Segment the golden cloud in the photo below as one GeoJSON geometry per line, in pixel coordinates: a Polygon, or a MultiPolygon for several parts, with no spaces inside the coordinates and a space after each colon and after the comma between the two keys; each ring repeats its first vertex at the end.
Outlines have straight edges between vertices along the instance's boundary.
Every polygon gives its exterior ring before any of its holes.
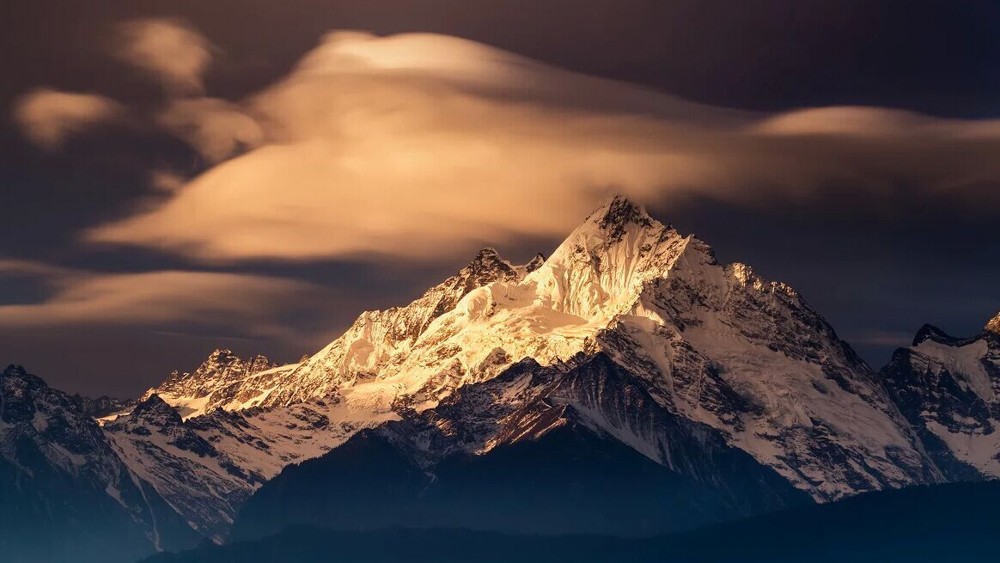
{"type": "Polygon", "coordinates": [[[161,82],[168,92],[174,95],[200,94],[203,90],[202,76],[212,60],[213,45],[202,35],[183,21],[172,18],[144,18],[125,22],[120,26],[121,42],[117,54],[125,61],[145,71],[161,82]]]}
{"type": "Polygon", "coordinates": [[[158,124],[193,147],[209,161],[216,162],[223,160],[245,149],[259,146],[264,141],[264,133],[259,124],[236,105],[221,99],[203,97],[182,99],[171,101],[157,117],[158,124]]]}
{"type": "Polygon", "coordinates": [[[113,119],[123,112],[123,108],[115,101],[103,96],[93,94],[65,92],[47,88],[39,88],[24,95],[15,102],[13,115],[15,121],[28,139],[39,147],[50,150],[60,147],[67,138],[88,128],[113,119]]]}
{"type": "Polygon", "coordinates": [[[283,336],[289,329],[273,322],[274,314],[283,310],[294,297],[324,294],[322,288],[300,281],[244,274],[190,271],[162,271],[131,273],[98,273],[61,268],[30,261],[0,260],[0,272],[4,277],[27,276],[39,278],[41,285],[50,289],[52,294],[39,302],[26,304],[0,304],[0,328],[23,330],[51,326],[158,326],[179,322],[194,326],[244,326],[263,336],[283,336]]]}
{"type": "MultiPolygon", "coordinates": [[[[221,163],[178,190],[157,207],[89,231],[88,241],[154,247],[210,262],[270,258],[301,260],[335,257],[385,255],[430,258],[447,257],[485,243],[500,243],[524,236],[557,236],[571,227],[609,190],[619,191],[651,203],[691,194],[761,206],[777,198],[810,198],[833,186],[876,199],[905,185],[916,198],[925,192],[958,191],[1000,181],[1000,162],[986,157],[1000,149],[1000,127],[996,121],[945,120],[879,108],[821,108],[780,114],[750,113],[705,106],[634,86],[566,72],[466,40],[422,33],[385,37],[343,32],[330,34],[283,79],[241,103],[239,112],[259,127],[251,150],[221,163]]],[[[213,126],[213,137],[236,139],[243,122],[227,137],[213,126]]],[[[224,141],[215,154],[234,152],[224,141]]]]}

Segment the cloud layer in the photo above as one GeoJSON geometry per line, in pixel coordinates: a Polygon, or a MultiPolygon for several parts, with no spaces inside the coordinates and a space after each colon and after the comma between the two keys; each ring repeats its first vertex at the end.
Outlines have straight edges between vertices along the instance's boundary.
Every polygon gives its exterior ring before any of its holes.
{"type": "Polygon", "coordinates": [[[781,114],[752,114],[690,103],[658,92],[558,70],[480,44],[444,36],[413,34],[385,37],[341,32],[328,35],[287,77],[236,106],[202,100],[179,112],[189,120],[190,142],[213,159],[252,149],[205,172],[156,208],[95,229],[87,240],[154,247],[210,262],[270,258],[301,260],[366,255],[441,258],[486,242],[500,243],[521,237],[552,237],[567,231],[608,191],[623,191],[643,201],[662,203],[691,194],[762,206],[774,197],[802,199],[837,191],[863,195],[871,206],[891,201],[901,190],[915,198],[927,193],[954,192],[956,202],[987,185],[994,205],[1000,164],[988,155],[1000,150],[1000,122],[947,120],[877,108],[820,108],[781,114]]]}
{"type": "Polygon", "coordinates": [[[94,94],[64,92],[48,88],[38,88],[24,95],[16,102],[13,111],[13,117],[26,137],[39,147],[51,150],[60,147],[68,137],[94,126],[112,120],[123,112],[122,106],[110,98],[94,94]]]}
{"type": "Polygon", "coordinates": [[[0,260],[0,274],[7,278],[26,277],[34,279],[39,286],[48,288],[49,296],[31,303],[0,303],[0,330],[26,331],[42,327],[126,326],[163,327],[174,325],[190,329],[210,327],[228,330],[242,325],[248,333],[256,336],[285,337],[291,329],[277,321],[281,313],[294,307],[294,301],[303,297],[323,295],[323,289],[308,283],[280,278],[244,274],[172,270],[134,273],[100,273],[61,268],[30,261],[0,260]]]}

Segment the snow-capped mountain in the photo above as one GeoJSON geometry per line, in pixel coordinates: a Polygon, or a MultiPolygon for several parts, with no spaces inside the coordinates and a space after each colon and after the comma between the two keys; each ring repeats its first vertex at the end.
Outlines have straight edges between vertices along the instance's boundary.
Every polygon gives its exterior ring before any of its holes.
{"type": "Polygon", "coordinates": [[[491,379],[525,357],[545,366],[563,364],[578,354],[591,355],[603,351],[645,384],[651,396],[668,411],[719,430],[731,446],[741,449],[820,501],[883,487],[938,480],[942,477],[921,451],[918,440],[872,372],[813,310],[788,286],[759,279],[746,265],[718,265],[709,246],[651,218],[643,209],[618,196],[589,216],[542,265],[521,277],[511,267],[490,269],[502,275],[482,277],[483,285],[470,290],[467,283],[444,300],[434,297],[447,282],[408,307],[363,315],[347,333],[304,363],[259,373],[248,384],[261,391],[254,402],[275,407],[313,396],[335,396],[353,410],[380,412],[430,408],[462,386],[491,379]]]}
{"type": "MultiPolygon", "coordinates": [[[[262,355],[246,360],[219,349],[192,373],[175,373],[147,392],[130,412],[108,416],[103,431],[120,458],[199,533],[220,541],[249,498],[277,499],[311,470],[283,469],[315,457],[319,468],[342,462],[370,468],[365,452],[388,452],[418,492],[432,480],[436,494],[450,495],[458,467],[476,466],[488,475],[523,455],[571,472],[566,460],[552,460],[544,444],[586,443],[605,451],[630,451],[627,474],[646,475],[674,505],[662,524],[746,515],[808,500],[824,502],[865,491],[986,476],[1000,445],[981,441],[961,452],[962,443],[944,436],[924,416],[927,401],[934,402],[938,379],[874,373],[806,302],[788,285],[763,280],[744,264],[720,265],[708,244],[651,218],[641,207],[616,196],[590,215],[551,255],[517,266],[487,248],[457,273],[406,306],[363,313],[345,333],[316,354],[295,364],[275,366],[262,355]]],[[[999,316],[980,338],[957,342],[933,335],[919,340],[906,358],[929,354],[930,343],[989,359],[978,364],[995,382],[999,316]]],[[[987,403],[982,374],[963,368],[957,400],[970,388],[987,403]]],[[[250,503],[276,527],[287,510],[257,499],[250,503]]],[[[581,486],[611,487],[601,476],[576,474],[581,486]]],[[[993,419],[972,414],[991,440],[993,419]]],[[[358,484],[349,494],[380,496],[358,484]]],[[[326,487],[343,493],[346,481],[326,487]]]]}
{"type": "MultiPolygon", "coordinates": [[[[391,310],[394,330],[386,330],[383,314],[364,314],[349,332],[304,363],[257,374],[283,380],[261,396],[262,403],[292,401],[283,389],[336,396],[353,411],[399,412],[405,420],[380,429],[413,464],[433,473],[437,463],[455,453],[486,455],[499,446],[544,436],[552,429],[572,425],[618,441],[676,473],[721,491],[738,490],[746,497],[771,500],[754,505],[749,511],[768,509],[786,500],[773,486],[754,488],[698,458],[717,451],[720,456],[743,455],[819,502],[865,491],[940,481],[945,478],[877,376],[789,286],[760,279],[745,264],[720,265],[707,244],[656,221],[633,203],[616,197],[592,214],[545,262],[523,277],[508,276],[472,290],[435,318],[412,314],[407,308],[391,310]],[[564,374],[588,372],[598,358],[610,365],[571,385],[564,374]],[[539,369],[515,378],[524,358],[539,369]],[[484,388],[469,399],[466,389],[484,388]],[[604,385],[611,372],[616,383],[604,385]]],[[[288,477],[281,475],[273,488],[289,488],[288,477]]]]}
{"type": "Polygon", "coordinates": [[[0,551],[5,561],[131,561],[159,549],[175,549],[194,545],[199,539],[163,500],[153,487],[130,469],[94,420],[85,414],[68,394],[50,388],[41,380],[18,366],[10,366],[0,374],[0,551]]]}
{"type": "Polygon", "coordinates": [[[882,373],[900,409],[920,432],[928,452],[952,479],[1000,478],[1000,313],[988,322],[981,334],[970,338],[956,338],[931,325],[922,326],[910,347],[898,349],[882,373]]]}
{"type": "MultiPolygon", "coordinates": [[[[104,428],[133,469],[153,484],[194,529],[218,541],[223,538],[241,503],[258,487],[288,464],[322,455],[358,431],[400,417],[392,404],[357,407],[342,400],[334,382],[306,393],[289,374],[295,372],[297,365],[268,370],[273,365],[262,355],[244,361],[228,350],[217,350],[192,373],[174,372],[161,384],[147,391],[135,411],[110,417],[104,428]],[[297,397],[280,402],[259,400],[269,394],[297,397]],[[171,415],[168,404],[178,411],[171,415]]],[[[465,294],[493,281],[521,279],[543,261],[540,256],[518,267],[500,258],[494,249],[485,249],[455,275],[431,289],[407,307],[364,313],[347,334],[388,330],[399,340],[417,336],[431,320],[452,309],[465,294]]]]}

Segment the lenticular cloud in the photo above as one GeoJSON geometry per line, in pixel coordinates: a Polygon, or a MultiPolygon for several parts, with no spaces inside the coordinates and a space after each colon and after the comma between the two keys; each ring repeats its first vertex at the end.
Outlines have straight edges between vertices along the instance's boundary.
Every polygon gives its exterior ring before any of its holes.
{"type": "Polygon", "coordinates": [[[225,111],[240,119],[222,119],[204,106],[186,116],[181,106],[172,117],[198,133],[190,142],[210,147],[214,155],[234,154],[175,192],[158,207],[87,232],[88,241],[154,247],[210,262],[265,258],[300,260],[353,256],[403,256],[427,259],[445,258],[486,242],[501,243],[522,237],[551,237],[562,233],[609,191],[622,192],[647,203],[692,194],[758,206],[775,197],[807,199],[834,184],[876,199],[903,184],[916,195],[979,186],[1000,179],[1000,165],[979,157],[1000,148],[1000,126],[996,122],[944,120],[873,108],[828,108],[781,114],[758,114],[700,105],[640,87],[571,73],[467,40],[423,33],[383,37],[354,32],[330,33],[285,78],[225,111]]]}

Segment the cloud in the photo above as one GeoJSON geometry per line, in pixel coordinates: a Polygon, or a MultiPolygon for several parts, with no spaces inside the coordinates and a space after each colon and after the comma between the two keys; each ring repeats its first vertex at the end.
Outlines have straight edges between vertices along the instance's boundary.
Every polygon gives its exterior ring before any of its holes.
{"type": "Polygon", "coordinates": [[[157,117],[158,124],[196,149],[210,162],[218,162],[234,155],[248,148],[255,148],[264,142],[264,133],[261,127],[255,120],[236,105],[221,99],[211,98],[193,98],[172,101],[157,117]]]}
{"type": "Polygon", "coordinates": [[[26,94],[15,102],[13,114],[15,120],[26,137],[37,146],[50,150],[57,149],[71,136],[101,123],[110,121],[123,112],[123,108],[116,101],[103,96],[92,94],[65,92],[47,88],[39,88],[26,94]]]}
{"type": "Polygon", "coordinates": [[[157,192],[169,194],[177,191],[185,185],[185,180],[181,175],[169,170],[154,170],[150,175],[149,183],[157,192]]]}
{"type": "Polygon", "coordinates": [[[323,289],[301,281],[246,274],[173,270],[132,273],[98,273],[57,267],[38,262],[18,260],[0,260],[0,275],[6,277],[27,276],[37,279],[38,283],[50,291],[47,297],[35,303],[0,303],[0,329],[27,330],[43,327],[141,326],[155,328],[174,327],[212,327],[230,329],[235,326],[245,327],[254,336],[286,336],[295,330],[275,321],[297,298],[323,295],[323,289]]]}
{"type": "MultiPolygon", "coordinates": [[[[890,206],[900,197],[949,196],[953,204],[999,205],[1000,162],[989,156],[1000,150],[1000,122],[949,120],[877,108],[821,108],[778,114],[740,112],[696,104],[639,87],[570,73],[469,41],[437,35],[411,34],[385,37],[343,32],[330,34],[283,79],[239,104],[243,113],[261,128],[254,149],[218,164],[154,208],[91,230],[87,241],[152,247],[211,262],[266,258],[297,260],[374,255],[438,259],[487,243],[501,244],[522,237],[557,237],[575,225],[607,191],[623,191],[640,200],[661,204],[692,195],[763,207],[778,199],[804,200],[843,193],[845,202],[890,206]]],[[[230,141],[245,123],[235,118],[227,136],[221,119],[209,137],[223,139],[216,154],[235,152],[230,141]]]]}
{"type": "Polygon", "coordinates": [[[197,31],[181,20],[170,18],[147,18],[128,21],[120,25],[121,43],[119,56],[127,62],[145,71],[162,83],[169,94],[176,96],[199,94],[203,91],[203,75],[213,59],[213,47],[210,41],[197,31]]]}
{"type": "Polygon", "coordinates": [[[852,334],[846,335],[846,338],[856,345],[869,346],[891,347],[892,348],[909,346],[913,339],[915,332],[892,331],[877,329],[863,329],[852,334]]]}

